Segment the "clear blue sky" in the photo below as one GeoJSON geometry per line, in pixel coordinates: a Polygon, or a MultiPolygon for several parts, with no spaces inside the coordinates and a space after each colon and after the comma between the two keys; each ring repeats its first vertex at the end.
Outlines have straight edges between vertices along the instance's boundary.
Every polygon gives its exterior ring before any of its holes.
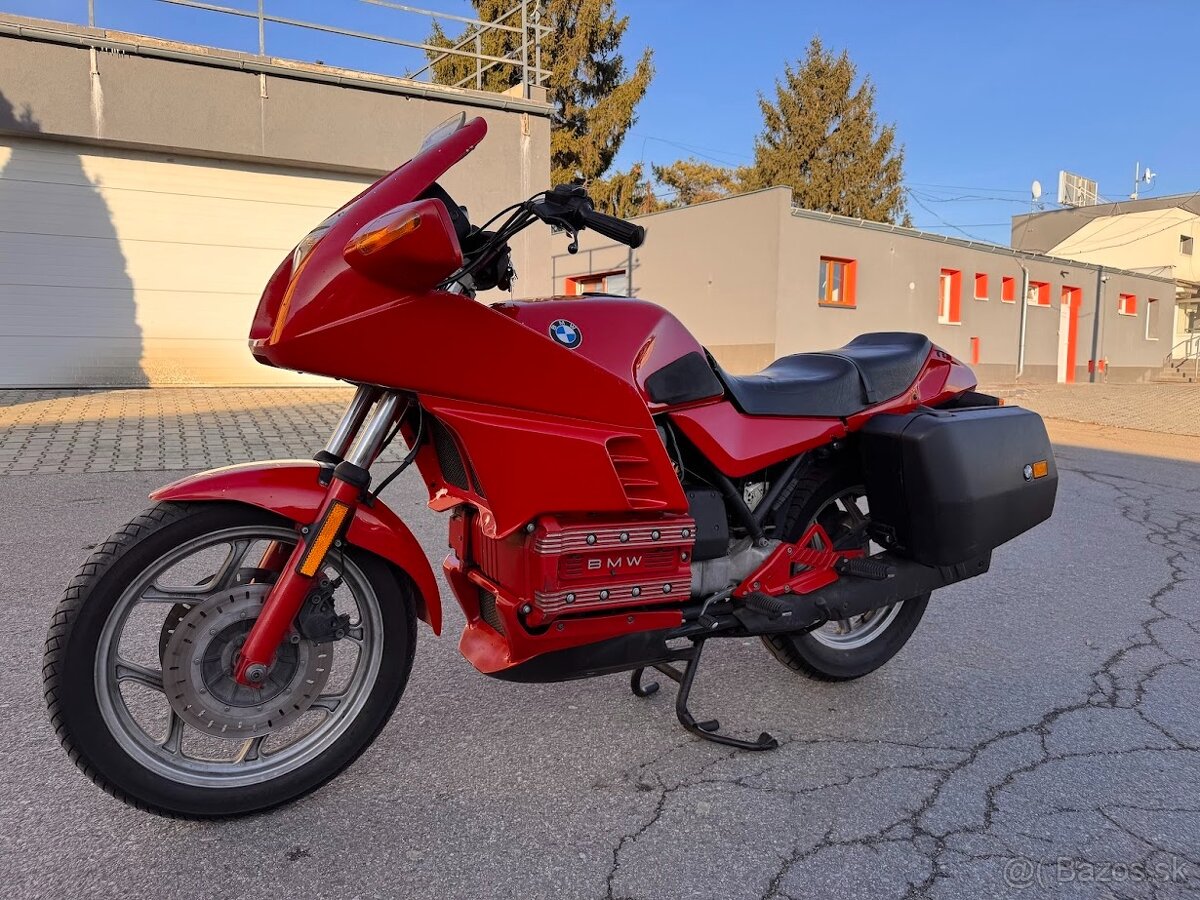
{"type": "MultiPolygon", "coordinates": [[[[895,123],[906,150],[906,182],[916,196],[909,203],[915,225],[932,230],[1007,242],[1009,216],[1029,209],[1029,183],[1038,178],[1053,202],[1060,167],[1097,179],[1102,197],[1117,200],[1130,194],[1135,160],[1161,173],[1145,196],[1200,190],[1200,119],[1195,51],[1200,34],[1200,1],[1165,0],[1137,3],[1114,0],[1007,0],[1001,3],[964,0],[853,0],[836,3],[776,0],[730,3],[711,0],[616,0],[631,21],[624,48],[631,63],[645,46],[654,48],[657,74],[617,162],[667,162],[690,155],[732,165],[749,161],[760,121],[757,92],[769,92],[784,63],[802,55],[811,36],[818,33],[830,48],[847,49],[861,72],[876,83],[881,118],[895,123]]],[[[256,47],[255,24],[148,0],[95,0],[99,25],[248,50],[256,47]]],[[[414,66],[406,51],[276,26],[267,32],[269,53],[399,74],[414,66]]],[[[428,20],[348,0],[266,0],[269,13],[412,38],[423,35],[428,20]]],[[[86,0],[0,0],[0,10],[80,22],[86,16],[86,0]]],[[[417,0],[413,5],[470,14],[467,0],[417,0]]],[[[253,9],[255,0],[223,0],[226,5],[253,9]]]]}

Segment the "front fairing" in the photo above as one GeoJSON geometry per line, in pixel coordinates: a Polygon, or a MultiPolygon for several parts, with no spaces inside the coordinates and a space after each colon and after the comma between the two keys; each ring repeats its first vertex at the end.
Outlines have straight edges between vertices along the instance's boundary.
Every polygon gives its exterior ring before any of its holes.
{"type": "Polygon", "coordinates": [[[385,287],[352,270],[341,255],[348,240],[367,223],[405,203],[415,200],[444,174],[474,149],[487,133],[486,121],[477,117],[444,134],[431,136],[416,156],[360,193],[321,224],[329,228],[306,259],[294,271],[292,254],[285,258],[272,276],[262,296],[251,327],[250,347],[257,360],[266,364],[326,374],[318,362],[315,368],[305,367],[305,360],[289,359],[288,344],[299,337],[341,323],[390,302],[405,298],[395,290],[385,287]]]}

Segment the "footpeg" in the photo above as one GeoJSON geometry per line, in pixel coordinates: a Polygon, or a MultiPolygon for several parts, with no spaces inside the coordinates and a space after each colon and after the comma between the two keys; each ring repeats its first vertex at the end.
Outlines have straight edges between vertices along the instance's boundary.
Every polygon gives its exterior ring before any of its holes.
{"type": "Polygon", "coordinates": [[[842,557],[837,562],[834,567],[839,574],[846,575],[872,580],[883,581],[894,577],[896,572],[894,567],[880,561],[863,557],[854,558],[848,557],[842,557]]]}
{"type": "Polygon", "coordinates": [[[793,611],[791,604],[786,600],[760,593],[750,593],[743,598],[743,603],[747,609],[763,615],[771,619],[778,619],[784,617],[791,616],[793,611]]]}

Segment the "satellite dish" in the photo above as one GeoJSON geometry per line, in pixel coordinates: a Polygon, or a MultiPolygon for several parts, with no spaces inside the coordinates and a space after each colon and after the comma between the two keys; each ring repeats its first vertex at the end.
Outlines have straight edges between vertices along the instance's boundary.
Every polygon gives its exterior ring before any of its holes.
{"type": "Polygon", "coordinates": [[[1144,171],[1143,179],[1147,184],[1151,183],[1152,179],[1158,174],[1151,171],[1149,167],[1144,171]]]}
{"type": "Polygon", "coordinates": [[[1031,193],[1032,197],[1035,201],[1040,199],[1042,195],[1042,186],[1040,180],[1033,180],[1031,187],[1031,193]]]}

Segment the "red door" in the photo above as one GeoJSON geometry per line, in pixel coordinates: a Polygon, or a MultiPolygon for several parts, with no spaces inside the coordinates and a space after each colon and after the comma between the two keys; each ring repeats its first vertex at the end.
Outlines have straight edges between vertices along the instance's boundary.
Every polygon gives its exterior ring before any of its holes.
{"type": "Polygon", "coordinates": [[[1082,301],[1082,293],[1080,288],[1063,286],[1062,291],[1062,304],[1067,310],[1066,360],[1065,373],[1065,383],[1074,383],[1077,357],[1077,346],[1079,313],[1082,301]]]}

